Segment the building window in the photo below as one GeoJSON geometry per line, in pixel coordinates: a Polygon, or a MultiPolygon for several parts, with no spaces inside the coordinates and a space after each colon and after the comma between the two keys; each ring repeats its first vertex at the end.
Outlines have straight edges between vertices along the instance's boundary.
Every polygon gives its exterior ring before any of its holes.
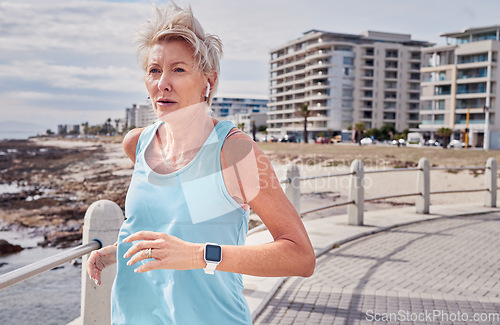
{"type": "Polygon", "coordinates": [[[385,57],[388,58],[397,58],[398,56],[398,50],[386,50],[386,54],[385,57]]]}
{"type": "Polygon", "coordinates": [[[342,97],[347,97],[352,98],[353,96],[353,89],[343,89],[342,92],[342,97]]]}
{"type": "Polygon", "coordinates": [[[384,109],[388,110],[395,109],[396,109],[396,102],[384,102],[384,109]]]}
{"type": "Polygon", "coordinates": [[[411,73],[410,75],[410,79],[413,80],[420,80],[420,73],[411,73]]]}
{"type": "Polygon", "coordinates": [[[344,65],[348,65],[353,66],[354,64],[354,58],[352,57],[343,57],[343,63],[344,65]]]}
{"type": "Polygon", "coordinates": [[[397,72],[395,71],[386,71],[385,74],[385,78],[390,79],[397,79],[397,72]]]}
{"type": "Polygon", "coordinates": [[[481,67],[483,68],[463,69],[458,70],[458,79],[478,78],[488,77],[487,76],[487,68],[485,67],[481,67]]]}
{"type": "Polygon", "coordinates": [[[477,34],[473,34],[472,39],[473,42],[487,40],[497,40],[497,35],[496,31],[493,31],[489,32],[481,33],[477,34]]]}
{"type": "Polygon", "coordinates": [[[411,59],[416,60],[418,59],[419,61],[421,58],[421,52],[411,52],[411,59]]]}
{"type": "Polygon", "coordinates": [[[457,61],[458,64],[472,63],[475,62],[483,62],[488,61],[488,53],[479,53],[481,54],[469,55],[459,55],[457,61]]]}
{"type": "Polygon", "coordinates": [[[462,84],[458,85],[457,90],[457,94],[479,93],[483,93],[486,92],[486,83],[473,83],[471,84],[462,84]]]}
{"type": "Polygon", "coordinates": [[[395,120],[396,118],[396,113],[394,112],[384,112],[383,119],[386,120],[395,120]]]}
{"type": "Polygon", "coordinates": [[[435,89],[435,95],[450,95],[451,93],[451,86],[449,85],[445,85],[441,86],[436,86],[435,89]]]}
{"type": "Polygon", "coordinates": [[[458,99],[457,101],[456,108],[458,109],[477,108],[483,108],[485,105],[485,98],[471,98],[469,99],[458,99]]]}
{"type": "Polygon", "coordinates": [[[384,92],[384,99],[396,99],[397,97],[397,93],[395,92],[384,92]]]}
{"type": "Polygon", "coordinates": [[[392,69],[397,69],[398,65],[397,61],[386,61],[385,64],[385,68],[392,69]]]}
{"type": "Polygon", "coordinates": [[[418,110],[419,108],[419,104],[417,103],[409,103],[409,106],[408,106],[410,110],[418,110]]]}
{"type": "Polygon", "coordinates": [[[410,100],[419,100],[419,94],[417,93],[410,93],[410,97],[409,95],[410,100]]]}
{"type": "Polygon", "coordinates": [[[366,119],[371,119],[372,117],[372,111],[363,111],[363,113],[362,117],[366,119]]]}
{"type": "Polygon", "coordinates": [[[420,120],[419,119],[419,114],[417,113],[410,113],[409,116],[409,120],[416,121],[420,120]]]}
{"type": "Polygon", "coordinates": [[[432,124],[432,115],[422,115],[422,124],[426,125],[431,124],[432,124]]]}

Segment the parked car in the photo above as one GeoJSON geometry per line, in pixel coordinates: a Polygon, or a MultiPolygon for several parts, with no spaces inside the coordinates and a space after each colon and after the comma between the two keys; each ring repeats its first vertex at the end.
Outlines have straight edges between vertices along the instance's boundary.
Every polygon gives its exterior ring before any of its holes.
{"type": "Polygon", "coordinates": [[[330,143],[330,140],[328,138],[324,137],[317,137],[315,143],[324,144],[330,143]]]}
{"type": "Polygon", "coordinates": [[[465,143],[458,140],[453,140],[448,144],[448,148],[463,148],[465,147],[465,143]]]}
{"type": "Polygon", "coordinates": [[[280,142],[297,142],[297,138],[293,135],[285,135],[284,137],[280,139],[280,142]]]}
{"type": "Polygon", "coordinates": [[[429,141],[428,139],[425,143],[426,146],[440,147],[441,145],[437,140],[431,139],[429,141]]]}
{"type": "Polygon", "coordinates": [[[367,137],[364,138],[363,137],[360,141],[360,144],[363,145],[368,145],[373,144],[373,140],[371,138],[367,137]]]}

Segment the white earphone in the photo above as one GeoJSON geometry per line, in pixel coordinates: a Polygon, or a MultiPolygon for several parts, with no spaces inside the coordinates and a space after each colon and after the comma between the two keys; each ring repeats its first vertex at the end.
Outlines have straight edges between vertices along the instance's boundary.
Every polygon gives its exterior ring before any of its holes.
{"type": "Polygon", "coordinates": [[[207,88],[205,97],[208,98],[210,94],[210,84],[211,83],[207,82],[207,88]]]}

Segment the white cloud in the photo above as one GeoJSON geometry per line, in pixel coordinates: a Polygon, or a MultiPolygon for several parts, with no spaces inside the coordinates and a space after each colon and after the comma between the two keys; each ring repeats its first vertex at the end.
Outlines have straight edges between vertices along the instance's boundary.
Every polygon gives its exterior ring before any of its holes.
{"type": "Polygon", "coordinates": [[[67,66],[49,64],[43,61],[29,61],[25,62],[15,61],[9,64],[0,65],[0,77],[11,78],[16,78],[20,80],[41,82],[55,88],[74,89],[92,89],[100,91],[127,92],[139,92],[142,88],[142,73],[138,70],[131,69],[126,67],[109,66],[105,68],[97,67],[67,66]]]}
{"type": "Polygon", "coordinates": [[[75,1],[59,1],[55,0],[43,1],[22,1],[2,2],[0,6],[0,15],[1,27],[0,42],[4,43],[3,49],[7,51],[27,51],[64,50],[73,52],[93,54],[104,53],[121,53],[134,54],[132,40],[136,26],[149,15],[150,6],[138,3],[118,3],[75,1]]]}

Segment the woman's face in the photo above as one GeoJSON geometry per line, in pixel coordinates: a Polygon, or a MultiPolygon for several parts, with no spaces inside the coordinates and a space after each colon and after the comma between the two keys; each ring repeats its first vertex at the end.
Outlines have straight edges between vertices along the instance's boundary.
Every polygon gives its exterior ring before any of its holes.
{"type": "MultiPolygon", "coordinates": [[[[186,42],[178,40],[160,42],[152,46],[149,51],[148,55],[145,78],[145,84],[153,104],[156,113],[159,117],[182,108],[199,103],[203,101],[206,93],[208,77],[203,74],[196,66],[193,57],[193,52],[186,42]]],[[[213,81],[209,83],[213,86],[213,81]]]]}

